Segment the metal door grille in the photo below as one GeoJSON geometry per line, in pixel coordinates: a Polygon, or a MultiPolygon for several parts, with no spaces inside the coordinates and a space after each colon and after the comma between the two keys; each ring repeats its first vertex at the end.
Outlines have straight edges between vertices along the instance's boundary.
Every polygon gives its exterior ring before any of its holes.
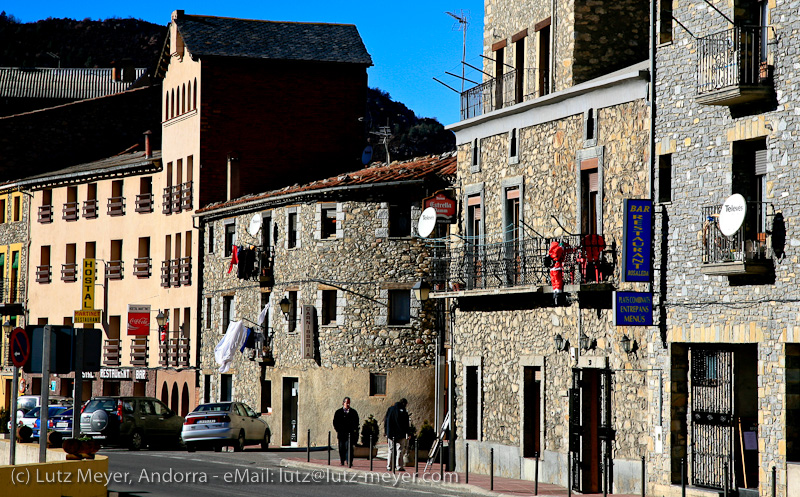
{"type": "Polygon", "coordinates": [[[580,491],[581,487],[582,475],[581,471],[582,463],[582,455],[581,446],[583,430],[581,423],[581,398],[580,379],[581,381],[580,369],[573,369],[573,376],[572,387],[569,391],[570,398],[569,435],[569,444],[571,480],[569,483],[574,491],[580,491]]]}
{"type": "Polygon", "coordinates": [[[732,487],[733,459],[733,352],[715,349],[691,348],[691,389],[692,449],[692,483],[698,486],[719,489],[724,487],[724,464],[728,464],[729,487],[732,487]]]}

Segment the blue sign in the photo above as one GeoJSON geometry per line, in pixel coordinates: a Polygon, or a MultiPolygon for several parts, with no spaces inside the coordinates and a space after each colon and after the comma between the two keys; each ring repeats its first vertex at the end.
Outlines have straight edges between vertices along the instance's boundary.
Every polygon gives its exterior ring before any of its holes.
{"type": "Polygon", "coordinates": [[[652,245],[652,201],[643,199],[625,199],[624,204],[624,231],[622,281],[629,282],[649,282],[652,278],[652,264],[651,259],[652,245]]]}
{"type": "Polygon", "coordinates": [[[615,326],[652,326],[653,322],[653,293],[631,292],[614,292],[613,306],[615,326]]]}

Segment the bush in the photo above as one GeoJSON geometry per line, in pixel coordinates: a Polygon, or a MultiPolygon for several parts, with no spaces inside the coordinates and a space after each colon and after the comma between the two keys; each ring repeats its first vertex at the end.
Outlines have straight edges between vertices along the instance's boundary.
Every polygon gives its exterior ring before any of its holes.
{"type": "Polygon", "coordinates": [[[5,409],[0,409],[0,433],[8,433],[8,425],[10,418],[10,411],[5,409]]]}
{"type": "Polygon", "coordinates": [[[435,429],[425,420],[422,425],[419,432],[418,439],[418,448],[421,450],[427,451],[431,448],[436,437],[435,429]]]}
{"type": "Polygon", "coordinates": [[[371,413],[363,423],[361,433],[361,446],[370,446],[370,436],[373,448],[378,443],[379,437],[379,429],[377,421],[371,413]]]}

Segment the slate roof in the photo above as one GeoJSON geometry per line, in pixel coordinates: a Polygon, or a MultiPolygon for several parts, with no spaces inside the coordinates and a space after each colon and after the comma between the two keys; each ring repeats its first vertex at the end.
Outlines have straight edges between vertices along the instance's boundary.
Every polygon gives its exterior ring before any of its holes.
{"type": "MultiPolygon", "coordinates": [[[[123,92],[133,85],[133,81],[113,81],[113,68],[24,68],[2,67],[0,71],[0,97],[9,98],[38,98],[83,100],[123,92]]],[[[146,68],[135,68],[135,81],[146,74],[146,68]]]]}
{"type": "Polygon", "coordinates": [[[293,60],[348,63],[372,65],[372,60],[357,30],[355,25],[266,21],[182,14],[178,16],[175,22],[187,48],[193,57],[213,56],[279,60],[293,60]]]}
{"type": "Polygon", "coordinates": [[[455,177],[457,164],[455,151],[436,156],[428,156],[389,164],[377,163],[367,168],[343,174],[301,185],[295,185],[268,192],[244,196],[230,201],[214,203],[197,210],[198,214],[206,213],[237,206],[307,193],[335,188],[345,190],[349,187],[354,187],[366,185],[378,185],[389,183],[418,181],[433,176],[441,178],[455,177]]]}

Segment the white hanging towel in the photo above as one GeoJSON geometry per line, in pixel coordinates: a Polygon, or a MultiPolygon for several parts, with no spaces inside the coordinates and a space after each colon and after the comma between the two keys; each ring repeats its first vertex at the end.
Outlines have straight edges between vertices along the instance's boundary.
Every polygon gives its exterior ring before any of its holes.
{"type": "Polygon", "coordinates": [[[263,323],[267,315],[269,308],[269,303],[268,301],[259,315],[257,320],[257,324],[260,325],[263,323]]]}
{"type": "Polygon", "coordinates": [[[242,321],[235,321],[230,323],[224,336],[215,348],[215,361],[220,365],[219,372],[226,373],[230,368],[234,356],[242,346],[245,340],[246,336],[245,330],[242,321]]]}

